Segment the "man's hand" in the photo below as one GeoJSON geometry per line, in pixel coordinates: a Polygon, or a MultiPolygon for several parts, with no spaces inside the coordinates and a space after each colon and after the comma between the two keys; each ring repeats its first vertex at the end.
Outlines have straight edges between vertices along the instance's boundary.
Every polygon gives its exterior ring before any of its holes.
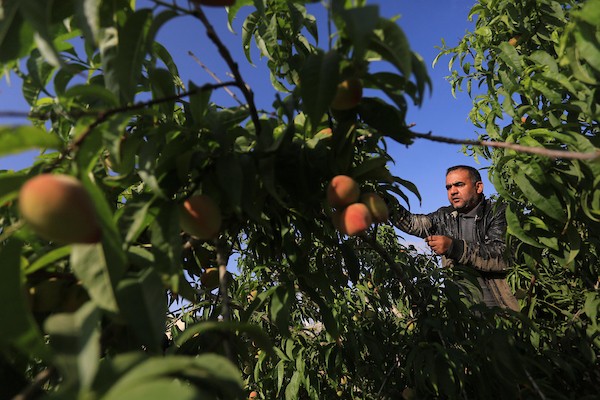
{"type": "Polygon", "coordinates": [[[439,235],[433,235],[425,237],[425,241],[430,248],[438,255],[443,255],[447,252],[450,247],[452,243],[452,238],[447,236],[439,235]]]}

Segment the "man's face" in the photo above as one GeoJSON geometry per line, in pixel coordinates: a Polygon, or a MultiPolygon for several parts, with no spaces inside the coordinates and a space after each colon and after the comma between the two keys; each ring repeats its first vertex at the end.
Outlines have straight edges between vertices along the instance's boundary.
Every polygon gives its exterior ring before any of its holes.
{"type": "Polygon", "coordinates": [[[457,169],[448,173],[446,177],[446,186],[449,202],[457,211],[466,213],[473,209],[478,203],[483,192],[483,182],[480,181],[473,183],[467,170],[461,169],[457,169]]]}

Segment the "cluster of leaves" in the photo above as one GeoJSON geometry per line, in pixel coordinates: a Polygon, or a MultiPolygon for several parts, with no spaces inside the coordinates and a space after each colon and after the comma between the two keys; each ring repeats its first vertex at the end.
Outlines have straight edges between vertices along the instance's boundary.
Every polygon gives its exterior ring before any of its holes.
{"type": "MultiPolygon", "coordinates": [[[[363,238],[344,238],[333,228],[324,193],[327,182],[338,173],[352,176],[365,189],[380,193],[393,208],[409,191],[418,194],[414,185],[388,173],[387,139],[410,145],[412,137],[405,120],[408,100],[420,105],[429,82],[422,61],[412,52],[401,29],[364,0],[334,0],[325,5],[328,42],[320,47],[320,29],[308,1],[240,0],[227,10],[230,26],[243,14],[242,45],[249,62],[253,62],[252,42],[267,64],[272,84],[278,93],[269,112],[256,110],[252,89],[198,3],[151,0],[138,10],[130,0],[81,1],[9,0],[0,4],[0,64],[22,78],[23,96],[29,104],[31,126],[0,127],[0,156],[31,148],[48,149],[25,171],[0,171],[0,320],[0,361],[1,394],[35,396],[38,392],[54,398],[242,398],[254,390],[263,398],[391,398],[480,397],[532,398],[573,393],[580,397],[594,392],[597,376],[597,268],[596,264],[598,203],[596,164],[546,159],[507,152],[483,153],[494,158],[497,188],[511,203],[510,230],[519,241],[513,285],[528,290],[524,303],[527,315],[491,310],[469,303],[452,279],[456,271],[438,269],[434,259],[400,245],[391,226],[377,225],[363,238]],[[103,232],[100,244],[62,246],[39,239],[19,218],[17,196],[23,182],[49,170],[77,176],[93,198],[103,232]],[[169,50],[156,41],[157,33],[183,17],[202,24],[232,73],[233,80],[217,83],[184,82],[169,50]],[[178,206],[192,194],[210,195],[221,206],[224,227],[218,240],[207,243],[181,233],[178,206]],[[357,108],[342,111],[329,109],[339,81],[358,77],[374,97],[364,96],[357,108]],[[212,266],[224,271],[233,253],[238,259],[239,275],[223,274],[218,290],[202,287],[202,272],[212,266]],[[213,104],[212,93],[225,87],[239,91],[243,100],[236,106],[213,104]]],[[[455,49],[472,81],[481,77],[492,90],[478,98],[479,109],[472,115],[493,139],[586,151],[594,148],[597,65],[590,49],[597,49],[595,1],[582,13],[578,2],[539,7],[482,1],[472,10],[479,15],[478,30],[455,49]],[[530,24],[531,50],[526,54],[502,44],[517,31],[527,38],[520,24],[530,24]],[[527,72],[527,110],[511,106],[521,85],[515,64],[527,72]],[[513,123],[502,129],[494,127],[500,117],[526,114],[537,129],[513,123]],[[470,47],[476,57],[473,67],[465,62],[470,47]],[[511,89],[504,88],[500,76],[515,82],[511,89]],[[495,41],[498,28],[506,38],[495,41]]]]}
{"type": "MultiPolygon", "coordinates": [[[[458,61],[461,70],[453,70],[449,79],[454,91],[465,89],[474,98],[471,119],[476,126],[485,129],[482,139],[523,144],[528,146],[596,154],[600,145],[598,118],[600,78],[600,4],[597,0],[581,1],[544,0],[540,1],[482,1],[472,7],[471,16],[477,15],[476,30],[466,35],[455,48],[442,47],[442,55],[451,55],[450,67],[458,61]]],[[[498,192],[508,203],[507,219],[516,266],[511,281],[522,299],[523,310],[537,325],[538,330],[532,332],[531,342],[557,367],[545,381],[543,393],[571,390],[575,393],[584,393],[600,380],[600,326],[598,322],[600,274],[600,162],[560,158],[555,159],[503,150],[470,149],[475,153],[491,160],[491,177],[498,192]]],[[[538,375],[548,375],[547,371],[538,371],[538,375]]]]}

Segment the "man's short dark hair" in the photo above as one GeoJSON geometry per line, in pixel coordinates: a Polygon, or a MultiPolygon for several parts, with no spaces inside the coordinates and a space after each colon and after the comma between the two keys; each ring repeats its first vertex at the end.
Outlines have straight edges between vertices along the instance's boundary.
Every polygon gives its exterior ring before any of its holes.
{"type": "Polygon", "coordinates": [[[450,167],[446,170],[446,175],[453,171],[462,169],[468,171],[473,184],[482,180],[481,176],[479,172],[476,168],[470,166],[464,165],[458,165],[450,167]]]}

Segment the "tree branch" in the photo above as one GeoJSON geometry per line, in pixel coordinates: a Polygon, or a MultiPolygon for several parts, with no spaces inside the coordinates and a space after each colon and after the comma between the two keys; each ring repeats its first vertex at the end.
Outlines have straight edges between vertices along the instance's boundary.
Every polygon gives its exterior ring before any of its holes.
{"type": "Polygon", "coordinates": [[[152,0],[155,4],[160,5],[173,10],[185,13],[199,19],[204,26],[208,37],[215,45],[219,53],[231,70],[235,80],[235,84],[241,91],[247,101],[250,112],[251,118],[254,124],[257,135],[260,135],[261,127],[257,109],[255,104],[253,92],[243,79],[238,66],[228,49],[218,36],[214,28],[198,4],[193,10],[188,10],[178,6],[174,3],[171,4],[160,0],[152,0]]]}
{"type": "Polygon", "coordinates": [[[489,141],[470,140],[460,139],[456,139],[445,137],[432,135],[431,133],[419,133],[411,131],[411,134],[415,137],[437,142],[452,144],[468,145],[484,147],[504,148],[519,152],[540,155],[555,159],[558,158],[585,160],[594,160],[600,158],[600,150],[597,149],[595,152],[587,152],[587,153],[564,150],[554,150],[541,147],[534,147],[526,146],[514,143],[489,141]]]}
{"type": "MultiPolygon", "coordinates": [[[[179,100],[185,97],[193,95],[206,90],[210,90],[216,88],[231,86],[238,86],[235,82],[229,81],[216,84],[207,84],[179,94],[165,97],[148,101],[101,111],[96,113],[97,116],[95,121],[91,123],[67,149],[67,153],[72,151],[78,148],[92,131],[96,127],[103,123],[110,117],[116,114],[142,109],[166,102],[179,100]]],[[[89,115],[93,113],[85,113],[81,115],[89,115]]]]}
{"type": "MultiPolygon", "coordinates": [[[[218,76],[213,72],[197,57],[195,55],[192,51],[188,51],[188,53],[200,66],[202,68],[218,83],[222,83],[222,82],[218,76]]],[[[241,106],[243,105],[242,101],[237,97],[235,93],[229,89],[230,88],[225,87],[225,91],[241,106]]]]}
{"type": "Polygon", "coordinates": [[[41,371],[36,375],[31,383],[20,393],[13,397],[13,400],[25,400],[32,399],[39,396],[43,386],[53,375],[56,372],[52,366],[41,371]]]}

